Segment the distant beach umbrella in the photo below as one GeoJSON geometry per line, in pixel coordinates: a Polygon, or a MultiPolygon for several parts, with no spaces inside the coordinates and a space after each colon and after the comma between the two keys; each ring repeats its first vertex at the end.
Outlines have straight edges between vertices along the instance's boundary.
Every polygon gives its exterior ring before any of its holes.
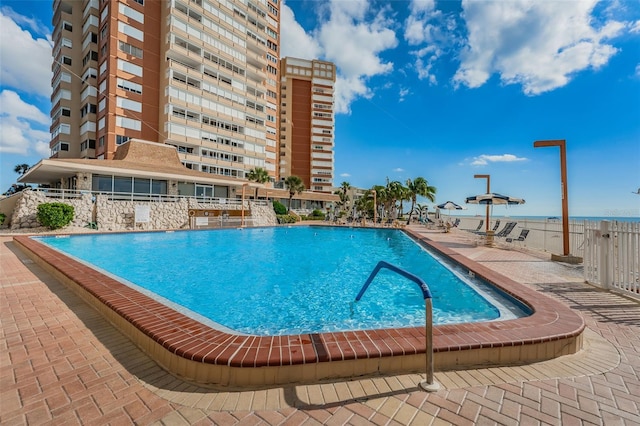
{"type": "MultiPolygon", "coordinates": [[[[478,195],[475,196],[467,197],[465,203],[470,204],[491,205],[492,207],[495,205],[513,205],[524,204],[526,200],[500,194],[492,193],[487,193],[478,195]]],[[[487,232],[488,230],[488,224],[490,219],[488,217],[487,224],[487,232]]]]}
{"type": "Polygon", "coordinates": [[[461,206],[451,201],[446,202],[436,206],[436,209],[447,210],[451,211],[452,210],[466,210],[466,207],[461,206]]]}
{"type": "Polygon", "coordinates": [[[468,196],[465,202],[468,204],[495,205],[513,205],[524,204],[526,200],[517,198],[494,193],[487,193],[469,197],[468,196]]]}
{"type": "Polygon", "coordinates": [[[440,204],[436,206],[438,209],[455,210],[464,210],[467,208],[462,206],[461,206],[451,201],[447,201],[447,202],[440,204]]]}

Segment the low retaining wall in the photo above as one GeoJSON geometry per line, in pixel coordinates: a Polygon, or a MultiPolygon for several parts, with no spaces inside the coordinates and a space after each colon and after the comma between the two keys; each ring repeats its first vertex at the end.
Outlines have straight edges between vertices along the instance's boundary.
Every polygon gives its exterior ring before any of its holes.
{"type": "MultiPolygon", "coordinates": [[[[41,226],[36,217],[37,209],[40,204],[46,203],[59,202],[73,206],[75,213],[71,226],[86,227],[95,223],[100,230],[109,231],[182,229],[189,227],[188,209],[241,210],[241,204],[202,204],[191,198],[179,198],[174,201],[167,200],[157,201],[112,200],[106,195],[94,195],[90,193],[82,194],[79,198],[63,199],[56,197],[47,197],[45,193],[37,191],[24,190],[17,202],[11,217],[11,229],[34,228],[41,226]],[[140,206],[148,206],[148,217],[136,217],[136,209],[140,206]]],[[[262,206],[245,201],[245,209],[250,210],[254,226],[268,226],[276,224],[275,214],[270,206],[262,206]]]]}

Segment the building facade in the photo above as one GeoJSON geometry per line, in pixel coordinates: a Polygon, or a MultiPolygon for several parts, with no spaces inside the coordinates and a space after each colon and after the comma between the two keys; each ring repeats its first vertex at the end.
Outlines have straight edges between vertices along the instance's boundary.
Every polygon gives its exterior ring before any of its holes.
{"type": "MultiPolygon", "coordinates": [[[[213,177],[244,180],[247,172],[257,166],[266,169],[274,182],[278,177],[277,163],[279,132],[279,69],[280,29],[279,2],[275,0],[117,0],[56,0],[53,4],[53,61],[50,158],[112,159],[118,146],[133,138],[173,145],[177,148],[181,162],[189,169],[209,173],[213,177]]],[[[227,197],[212,187],[199,195],[227,197]]]]}
{"type": "Polygon", "coordinates": [[[335,65],[329,62],[314,60],[308,60],[288,57],[281,60],[281,103],[280,115],[281,119],[279,153],[279,175],[281,180],[293,175],[301,178],[308,190],[321,192],[332,192],[334,173],[334,137],[335,133],[334,106],[334,88],[336,77],[335,65]]]}

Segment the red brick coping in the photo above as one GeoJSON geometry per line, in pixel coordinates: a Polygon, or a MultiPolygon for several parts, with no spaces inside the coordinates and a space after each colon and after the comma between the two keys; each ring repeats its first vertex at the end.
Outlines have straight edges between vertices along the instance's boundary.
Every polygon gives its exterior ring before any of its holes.
{"type": "MultiPolygon", "coordinates": [[[[162,366],[174,374],[194,381],[226,386],[239,386],[309,381],[357,375],[422,371],[425,357],[424,327],[306,334],[267,337],[263,336],[236,335],[214,329],[195,320],[27,236],[14,236],[14,242],[42,267],[82,296],[162,366]],[[239,378],[232,370],[266,368],[270,373],[258,379],[239,378]],[[158,345],[171,353],[158,355],[158,345]],[[202,372],[207,366],[216,368],[215,372],[202,372]],[[311,373],[300,368],[315,365],[311,373]],[[194,362],[202,365],[188,365],[194,362]]],[[[513,320],[435,326],[433,332],[435,369],[466,368],[481,365],[506,365],[544,360],[581,350],[584,324],[581,317],[561,303],[501,275],[423,236],[404,230],[415,239],[448,257],[521,301],[532,309],[533,315],[513,320]]]]}

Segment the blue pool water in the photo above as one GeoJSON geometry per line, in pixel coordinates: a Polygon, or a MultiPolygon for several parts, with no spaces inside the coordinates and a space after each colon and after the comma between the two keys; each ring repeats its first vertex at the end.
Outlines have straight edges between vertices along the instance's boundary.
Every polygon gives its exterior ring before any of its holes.
{"type": "Polygon", "coordinates": [[[433,292],[434,324],[486,321],[526,315],[518,302],[501,298],[500,294],[481,281],[466,277],[462,270],[449,269],[403,232],[397,230],[320,227],[278,227],[185,232],[106,234],[65,237],[37,237],[42,242],[100,270],[185,313],[216,327],[253,335],[280,335],[301,333],[424,326],[425,316],[424,300],[418,285],[385,269],[380,272],[360,301],[354,303],[354,299],[378,261],[384,260],[422,278],[433,292]]]}

